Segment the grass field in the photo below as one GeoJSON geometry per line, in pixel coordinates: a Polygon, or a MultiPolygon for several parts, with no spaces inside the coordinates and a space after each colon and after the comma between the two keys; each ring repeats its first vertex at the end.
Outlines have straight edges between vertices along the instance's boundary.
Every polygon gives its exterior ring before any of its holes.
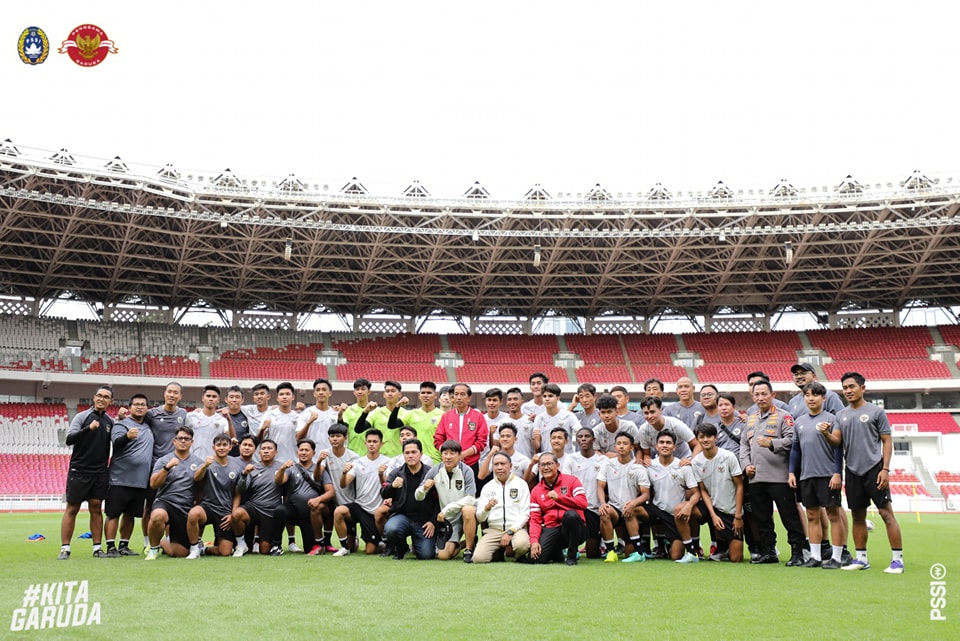
{"type": "Polygon", "coordinates": [[[355,555],[344,558],[285,555],[281,557],[206,558],[195,561],[166,558],[148,564],[140,558],[93,559],[89,541],[74,539],[72,559],[59,563],[59,514],[13,514],[0,516],[0,603],[5,621],[0,626],[0,639],[276,639],[311,638],[364,640],[371,639],[626,639],[631,638],[729,640],[741,639],[952,640],[960,638],[960,515],[923,515],[919,525],[914,515],[900,515],[905,544],[906,574],[895,576],[882,573],[891,558],[880,519],[870,541],[871,571],[851,572],[710,563],[683,566],[660,560],[635,565],[582,561],[578,567],[495,564],[483,566],[451,562],[422,562],[355,555]],[[32,584],[87,580],[90,604],[100,602],[100,625],[15,631],[15,611],[24,605],[25,592],[32,584]],[[931,566],[937,562],[946,566],[946,622],[931,622],[931,566]],[[28,543],[27,537],[39,531],[47,540],[28,543]]]}

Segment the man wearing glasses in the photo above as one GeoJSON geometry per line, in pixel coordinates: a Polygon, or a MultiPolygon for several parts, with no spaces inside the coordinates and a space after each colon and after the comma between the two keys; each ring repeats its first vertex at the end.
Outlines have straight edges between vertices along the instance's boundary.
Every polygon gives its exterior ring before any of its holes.
{"type": "Polygon", "coordinates": [[[159,558],[161,548],[166,555],[173,557],[185,557],[189,555],[191,543],[187,533],[188,514],[194,504],[195,494],[195,472],[205,463],[190,451],[194,436],[193,430],[187,426],[182,426],[177,431],[173,441],[174,450],[172,454],[161,456],[155,464],[150,479],[150,486],[157,490],[148,526],[149,546],[145,558],[148,562],[159,558]],[[164,532],[169,524],[169,540],[163,539],[164,532]]]}
{"type": "Polygon", "coordinates": [[[113,454],[109,469],[110,480],[105,511],[107,518],[105,528],[108,558],[138,555],[128,547],[135,519],[142,518],[149,479],[151,475],[154,438],[152,431],[144,420],[148,409],[148,398],[142,394],[134,394],[131,398],[129,416],[117,421],[112,429],[113,454]],[[120,535],[119,548],[115,539],[119,528],[120,535]]]}
{"type": "Polygon", "coordinates": [[[78,413],[71,422],[66,439],[66,445],[73,446],[66,486],[67,507],[61,520],[61,549],[57,560],[67,560],[70,556],[70,545],[80,507],[85,500],[88,504],[94,557],[103,558],[107,555],[101,548],[103,528],[102,502],[108,491],[108,462],[110,451],[113,420],[105,413],[112,400],[112,388],[102,385],[95,392],[93,406],[89,409],[78,413]]]}

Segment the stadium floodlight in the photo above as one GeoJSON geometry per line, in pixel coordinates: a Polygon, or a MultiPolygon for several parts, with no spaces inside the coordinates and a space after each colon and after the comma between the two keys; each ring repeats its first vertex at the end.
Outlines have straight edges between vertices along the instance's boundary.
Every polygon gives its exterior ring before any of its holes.
{"type": "Polygon", "coordinates": [[[727,242],[726,241],[726,237],[725,233],[721,232],[720,233],[717,240],[721,243],[727,242]]]}
{"type": "Polygon", "coordinates": [[[535,245],[534,250],[533,267],[539,267],[541,262],[541,246],[539,243],[535,245]]]}
{"type": "Polygon", "coordinates": [[[288,238],[285,243],[284,256],[285,261],[291,261],[293,243],[292,239],[288,238]]]}
{"type": "Polygon", "coordinates": [[[785,241],[784,245],[786,257],[786,263],[789,265],[792,261],[794,256],[794,252],[792,244],[790,241],[785,241]]]}
{"type": "Polygon", "coordinates": [[[479,235],[478,231],[474,230],[472,234],[472,238],[473,242],[478,242],[479,240],[479,235]]]}

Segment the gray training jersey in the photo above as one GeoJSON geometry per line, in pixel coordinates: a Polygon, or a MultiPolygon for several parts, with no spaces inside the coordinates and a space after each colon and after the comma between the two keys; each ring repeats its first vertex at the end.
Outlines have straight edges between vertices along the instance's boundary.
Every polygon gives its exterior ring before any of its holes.
{"type": "MultiPolygon", "coordinates": [[[[157,491],[156,501],[161,501],[186,513],[191,509],[195,502],[195,487],[194,476],[196,471],[204,462],[194,455],[190,454],[186,459],[180,460],[178,464],[169,471],[163,484],[157,491]]],[[[178,458],[174,453],[160,457],[153,466],[153,473],[157,473],[172,460],[178,458]]]]}
{"type": "Polygon", "coordinates": [[[207,469],[202,481],[203,487],[203,496],[201,504],[205,509],[219,515],[225,515],[232,511],[235,490],[245,465],[239,458],[228,457],[226,464],[222,465],[215,460],[207,469]]]}
{"type": "Polygon", "coordinates": [[[321,476],[321,481],[317,482],[313,480],[314,477],[315,465],[311,464],[309,468],[304,468],[298,463],[286,470],[287,480],[283,488],[284,494],[289,498],[295,497],[307,500],[321,496],[313,487],[316,485],[322,488],[325,484],[331,484],[332,482],[328,471],[324,470],[321,476]]]}
{"type": "MultiPolygon", "coordinates": [[[[800,391],[789,400],[789,413],[796,419],[810,412],[806,404],[804,394],[800,391]]],[[[838,394],[832,390],[827,390],[826,396],[824,397],[823,410],[835,415],[845,407],[838,394]]]]}
{"type": "Polygon", "coordinates": [[[664,416],[677,418],[687,425],[691,430],[695,429],[700,417],[704,416],[705,411],[701,403],[694,401],[691,406],[685,407],[678,402],[664,406],[662,412],[664,416]]]}
{"type": "Polygon", "coordinates": [[[275,474],[281,464],[274,460],[270,466],[265,466],[262,462],[255,464],[254,469],[246,476],[241,476],[238,486],[239,491],[244,495],[245,499],[243,505],[248,505],[256,508],[267,515],[271,515],[275,509],[280,507],[282,499],[281,487],[275,483],[275,474]]]}
{"type": "Polygon", "coordinates": [[[114,443],[113,455],[109,468],[109,481],[111,486],[118,486],[138,488],[147,488],[151,474],[154,440],[152,431],[146,423],[139,423],[129,417],[115,423],[111,435],[111,439],[114,443]],[[133,428],[138,428],[138,437],[131,440],[126,438],[126,433],[133,428]],[[118,437],[122,444],[117,446],[118,437]]]}
{"type": "Polygon", "coordinates": [[[848,407],[841,411],[837,416],[843,438],[846,467],[855,474],[860,476],[864,475],[882,459],[881,435],[891,435],[891,429],[887,416],[883,409],[871,403],[867,403],[858,409],[848,407]]]}
{"type": "Polygon", "coordinates": [[[145,420],[152,430],[154,437],[153,460],[155,461],[162,456],[173,453],[173,440],[179,428],[185,425],[187,413],[183,408],[177,408],[172,412],[167,412],[162,405],[148,410],[145,420]]]}
{"type": "Polygon", "coordinates": [[[836,449],[832,447],[816,427],[818,423],[823,422],[831,423],[831,427],[829,431],[833,431],[836,418],[830,412],[822,412],[816,416],[811,416],[807,414],[794,418],[794,436],[793,449],[797,449],[800,462],[799,474],[791,467],[799,480],[820,477],[831,477],[836,471],[836,449]]]}

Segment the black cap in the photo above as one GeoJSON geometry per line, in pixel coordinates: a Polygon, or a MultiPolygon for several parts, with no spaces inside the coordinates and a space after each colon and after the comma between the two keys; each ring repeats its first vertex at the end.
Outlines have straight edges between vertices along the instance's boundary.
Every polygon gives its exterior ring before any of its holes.
{"type": "Polygon", "coordinates": [[[816,372],[815,368],[811,364],[806,362],[796,364],[790,368],[791,373],[794,374],[798,373],[798,371],[807,371],[815,374],[816,372]]]}

